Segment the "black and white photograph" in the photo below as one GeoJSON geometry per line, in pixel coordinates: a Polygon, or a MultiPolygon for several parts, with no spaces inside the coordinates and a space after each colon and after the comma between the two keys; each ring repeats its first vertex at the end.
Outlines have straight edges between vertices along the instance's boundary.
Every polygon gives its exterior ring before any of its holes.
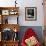
{"type": "Polygon", "coordinates": [[[35,7],[26,7],[25,10],[25,19],[31,21],[37,20],[37,8],[35,7]]]}

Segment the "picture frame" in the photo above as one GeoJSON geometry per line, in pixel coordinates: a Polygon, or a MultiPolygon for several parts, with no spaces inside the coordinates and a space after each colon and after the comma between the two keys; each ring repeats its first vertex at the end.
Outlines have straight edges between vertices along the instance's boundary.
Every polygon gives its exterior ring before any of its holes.
{"type": "Polygon", "coordinates": [[[1,23],[1,14],[0,16],[0,25],[1,23]]]}
{"type": "Polygon", "coordinates": [[[25,7],[25,20],[28,21],[36,21],[37,19],[37,8],[35,7],[25,7]]]}
{"type": "Polygon", "coordinates": [[[3,16],[2,20],[2,24],[8,24],[8,16],[3,16]]]}
{"type": "Polygon", "coordinates": [[[2,15],[9,15],[9,10],[2,10],[2,15]]]}
{"type": "Polygon", "coordinates": [[[0,33],[0,42],[1,40],[1,31],[0,33]]]}
{"type": "Polygon", "coordinates": [[[9,13],[11,15],[16,15],[18,12],[15,10],[10,10],[9,13]]]}

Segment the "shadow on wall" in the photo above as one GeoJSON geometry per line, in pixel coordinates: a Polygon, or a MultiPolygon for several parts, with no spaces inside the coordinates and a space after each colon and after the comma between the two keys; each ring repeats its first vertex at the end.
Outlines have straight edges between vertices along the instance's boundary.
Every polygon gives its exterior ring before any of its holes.
{"type": "Polygon", "coordinates": [[[38,38],[41,43],[43,43],[43,35],[42,31],[43,33],[42,26],[21,26],[20,29],[19,35],[20,43],[22,39],[26,30],[29,28],[31,28],[35,31],[33,32],[36,32],[38,38]]]}

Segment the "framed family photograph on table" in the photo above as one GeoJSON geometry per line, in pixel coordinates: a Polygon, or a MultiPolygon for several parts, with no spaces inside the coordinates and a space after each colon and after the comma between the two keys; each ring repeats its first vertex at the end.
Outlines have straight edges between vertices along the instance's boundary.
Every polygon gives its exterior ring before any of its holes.
{"type": "Polygon", "coordinates": [[[25,10],[25,20],[28,21],[33,21],[37,20],[37,8],[35,7],[26,7],[25,10]]]}

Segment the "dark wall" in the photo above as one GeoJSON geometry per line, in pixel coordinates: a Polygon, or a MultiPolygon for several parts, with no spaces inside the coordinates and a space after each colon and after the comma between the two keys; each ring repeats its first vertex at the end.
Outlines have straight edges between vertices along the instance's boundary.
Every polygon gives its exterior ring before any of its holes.
{"type": "Polygon", "coordinates": [[[21,41],[25,32],[28,28],[32,28],[37,34],[38,38],[40,42],[43,42],[43,31],[41,26],[21,26],[20,28],[19,37],[20,41],[21,41]]]}

